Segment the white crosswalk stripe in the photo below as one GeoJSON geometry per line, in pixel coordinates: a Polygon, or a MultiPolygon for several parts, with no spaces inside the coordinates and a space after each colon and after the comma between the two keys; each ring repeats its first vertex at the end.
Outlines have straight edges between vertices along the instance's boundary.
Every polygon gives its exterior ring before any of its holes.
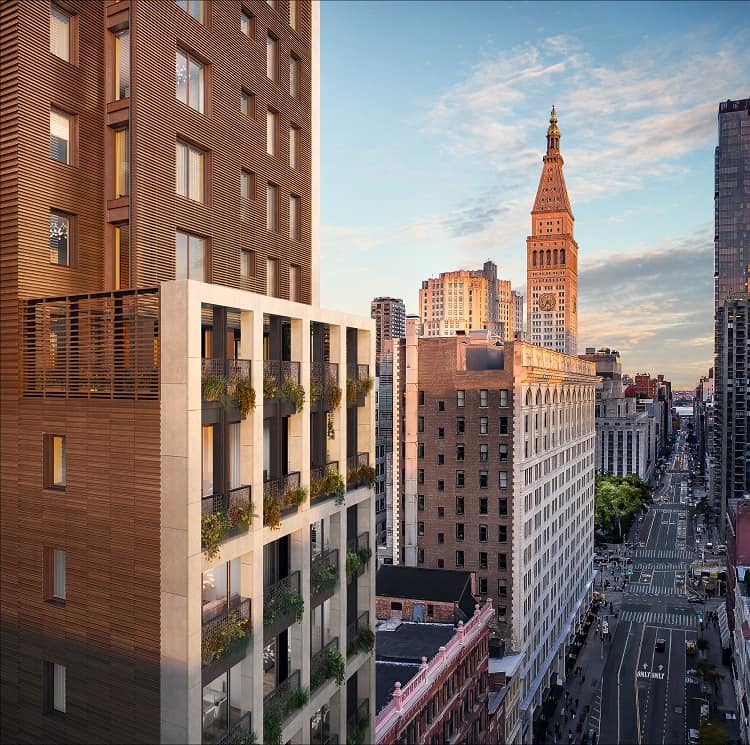
{"type": "Polygon", "coordinates": [[[694,552],[686,550],[665,550],[640,548],[633,551],[633,557],[639,559],[657,559],[666,560],[670,559],[677,560],[688,560],[694,558],[694,552]]]}
{"type": "Polygon", "coordinates": [[[683,590],[673,587],[656,586],[646,583],[629,583],[626,589],[626,593],[671,596],[684,595],[683,590]]]}
{"type": "Polygon", "coordinates": [[[634,570],[639,571],[645,570],[650,571],[669,571],[684,572],[684,569],[674,563],[644,563],[638,562],[633,565],[634,570]]]}
{"type": "Polygon", "coordinates": [[[623,611],[620,615],[621,622],[631,622],[662,627],[670,627],[697,628],[698,624],[696,616],[687,614],[639,611],[623,611]]]}

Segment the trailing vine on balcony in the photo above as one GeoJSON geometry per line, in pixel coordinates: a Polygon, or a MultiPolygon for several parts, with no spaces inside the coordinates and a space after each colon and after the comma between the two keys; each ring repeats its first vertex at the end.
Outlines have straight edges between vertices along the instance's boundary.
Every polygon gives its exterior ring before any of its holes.
{"type": "Polygon", "coordinates": [[[338,581],[338,569],[334,564],[323,559],[313,566],[311,574],[311,591],[313,594],[326,593],[334,590],[338,581]]]}
{"type": "Polygon", "coordinates": [[[278,588],[267,598],[265,598],[263,614],[264,621],[264,625],[272,625],[282,618],[293,615],[297,623],[301,622],[304,612],[304,599],[300,594],[287,587],[278,588]]]}
{"type": "Polygon", "coordinates": [[[338,469],[325,470],[321,477],[311,482],[310,489],[311,498],[314,499],[322,496],[335,495],[337,504],[343,503],[345,496],[345,485],[341,474],[338,469]]]}
{"type": "Polygon", "coordinates": [[[236,384],[234,396],[240,413],[241,419],[245,419],[249,413],[255,410],[256,404],[256,393],[248,378],[241,378],[236,384]]]}
{"type": "Polygon", "coordinates": [[[301,412],[304,405],[305,397],[305,390],[303,386],[297,383],[290,377],[285,377],[278,394],[280,398],[292,403],[295,407],[297,413],[301,412]]]}
{"type": "Polygon", "coordinates": [[[224,537],[229,529],[229,518],[222,512],[213,512],[202,517],[201,526],[201,538],[202,546],[206,559],[211,560],[217,556],[219,552],[219,546],[224,537]]]}
{"type": "Polygon", "coordinates": [[[202,377],[201,385],[202,399],[208,401],[218,401],[224,393],[225,389],[225,382],[222,378],[211,373],[205,373],[202,377]]]}
{"type": "Polygon", "coordinates": [[[208,631],[203,643],[204,662],[208,663],[214,659],[219,659],[239,642],[245,644],[249,639],[249,619],[242,618],[236,614],[232,614],[225,624],[218,625],[208,631]]]}

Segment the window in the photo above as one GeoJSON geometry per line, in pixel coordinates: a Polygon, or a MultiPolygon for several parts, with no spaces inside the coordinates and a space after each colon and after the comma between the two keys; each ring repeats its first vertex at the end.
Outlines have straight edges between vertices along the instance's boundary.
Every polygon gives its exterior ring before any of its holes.
{"type": "Polygon", "coordinates": [[[267,138],[267,153],[272,156],[277,156],[278,140],[278,113],[268,108],[267,115],[267,126],[266,130],[267,138]]]}
{"type": "Polygon", "coordinates": [[[507,570],[507,553],[498,553],[497,556],[498,570],[507,570]]]}
{"type": "Polygon", "coordinates": [[[301,241],[301,200],[299,196],[294,195],[290,195],[289,200],[289,223],[290,239],[292,240],[301,241]]]}
{"type": "Polygon", "coordinates": [[[480,389],[480,407],[488,407],[488,390],[484,389],[480,389]]]}
{"type": "Polygon", "coordinates": [[[125,29],[113,34],[114,40],[114,92],[115,100],[121,100],[129,98],[130,86],[130,36],[129,29],[125,29]]]}
{"type": "Polygon", "coordinates": [[[256,200],[256,183],[255,174],[250,171],[242,170],[240,178],[240,195],[243,200],[252,201],[256,200]]]}
{"type": "Polygon", "coordinates": [[[200,281],[206,281],[206,239],[194,235],[179,231],[176,234],[176,246],[175,279],[190,279],[200,281]]]}
{"type": "Polygon", "coordinates": [[[479,458],[480,462],[488,462],[488,450],[489,446],[486,444],[480,444],[479,449],[479,458]]]}
{"type": "Polygon", "coordinates": [[[479,569],[488,569],[488,560],[486,552],[479,552],[479,569]]]}
{"type": "Polygon", "coordinates": [[[464,434],[465,430],[465,421],[464,417],[456,417],[456,434],[464,434]]]}
{"type": "Polygon", "coordinates": [[[488,417],[479,417],[479,434],[488,434],[488,417]]]}
{"type": "Polygon", "coordinates": [[[129,194],[129,129],[124,127],[114,130],[115,173],[114,198],[116,199],[124,197],[129,194]]]}
{"type": "Polygon", "coordinates": [[[278,77],[278,42],[276,38],[269,33],[267,36],[267,44],[266,48],[267,58],[267,77],[277,83],[278,77]]]}
{"type": "Polygon", "coordinates": [[[499,483],[498,481],[499,488],[503,489],[507,488],[508,484],[508,475],[506,471],[500,471],[499,474],[499,483]]]}
{"type": "Polygon", "coordinates": [[[418,405],[423,407],[424,403],[424,391],[422,390],[418,390],[418,405]]]}
{"type": "Polygon", "coordinates": [[[424,469],[419,468],[421,469],[418,469],[418,484],[424,484],[424,469]]]}
{"type": "Polygon", "coordinates": [[[256,258],[255,251],[250,249],[241,249],[240,260],[241,258],[241,276],[246,277],[255,277],[255,270],[256,258]]]}
{"type": "Polygon", "coordinates": [[[437,487],[438,491],[442,492],[445,490],[444,481],[445,480],[438,480],[437,483],[437,487]]]}
{"type": "Polygon", "coordinates": [[[507,580],[503,578],[498,578],[498,596],[507,596],[507,580]]]}
{"type": "Polygon", "coordinates": [[[300,130],[296,127],[290,124],[289,135],[289,164],[292,169],[299,169],[299,150],[300,130]]]}
{"type": "Polygon", "coordinates": [[[499,501],[499,512],[500,516],[507,516],[508,512],[508,500],[502,497],[499,501]]]}
{"type": "Polygon", "coordinates": [[[242,33],[254,39],[256,34],[256,27],[255,16],[250,12],[243,10],[240,17],[240,27],[242,33]]]}
{"type": "Polygon", "coordinates": [[[46,435],[44,439],[44,486],[48,489],[58,489],[63,490],[66,486],[66,437],[63,435],[46,435]]]}
{"type": "Polygon", "coordinates": [[[499,392],[499,403],[500,407],[507,407],[509,403],[509,391],[506,389],[501,389],[499,392]]]}
{"type": "Polygon", "coordinates": [[[437,567],[440,568],[444,568],[444,560],[442,559],[437,559],[437,567]]]}
{"type": "Polygon", "coordinates": [[[419,434],[424,432],[424,417],[419,415],[418,420],[418,430],[419,434]]]}
{"type": "Polygon", "coordinates": [[[443,427],[439,427],[438,430],[438,439],[443,439],[445,436],[445,430],[443,427]]]}
{"type": "Polygon", "coordinates": [[[424,443],[418,441],[417,446],[417,457],[420,459],[424,458],[424,443]]]}
{"type": "Polygon", "coordinates": [[[443,400],[439,400],[441,401],[438,401],[438,411],[440,412],[444,412],[445,410],[445,403],[443,400]]]}
{"type": "Polygon", "coordinates": [[[278,232],[278,188],[275,184],[267,183],[267,230],[273,232],[278,232]]]}
{"type": "Polygon", "coordinates": [[[72,237],[73,217],[64,213],[55,211],[51,211],[49,229],[50,263],[62,266],[72,266],[72,237]]]}
{"type": "Polygon", "coordinates": [[[478,534],[479,538],[479,542],[484,543],[488,542],[488,529],[487,525],[479,525],[479,529],[478,534]]]}
{"type": "Polygon", "coordinates": [[[115,279],[115,289],[127,289],[131,286],[130,271],[129,228],[127,223],[122,224],[113,225],[114,249],[115,253],[114,261],[115,279]]]}
{"type": "Polygon", "coordinates": [[[290,86],[289,91],[291,96],[298,99],[300,95],[300,60],[293,55],[291,55],[289,65],[289,78],[290,86]]]}
{"type": "Polygon", "coordinates": [[[456,391],[457,397],[457,407],[464,407],[465,405],[465,391],[463,390],[458,390],[456,391]]]}
{"type": "Polygon", "coordinates": [[[508,417],[502,416],[499,420],[499,431],[500,435],[508,435],[508,417]]]}
{"type": "Polygon", "coordinates": [[[294,264],[290,264],[289,269],[289,300],[296,302],[301,302],[301,266],[294,264]]]}
{"type": "Polygon", "coordinates": [[[498,538],[499,543],[507,543],[507,526],[503,525],[499,525],[498,538]]]}
{"type": "Polygon", "coordinates": [[[256,116],[256,96],[252,93],[243,89],[241,92],[241,112],[245,115],[254,119],[256,116]]]}
{"type": "Polygon", "coordinates": [[[479,471],[479,482],[480,488],[488,488],[488,471],[479,471]]]}
{"type": "Polygon", "coordinates": [[[464,565],[464,552],[462,551],[456,551],[456,566],[459,567],[463,567],[464,565]]]}
{"type": "Polygon", "coordinates": [[[266,0],[267,4],[272,10],[277,11],[277,0],[266,0]]]}
{"type": "Polygon", "coordinates": [[[423,564],[424,562],[424,549],[420,548],[418,550],[417,558],[418,564],[423,564]]]}
{"type": "Polygon", "coordinates": [[[298,30],[299,17],[299,13],[297,0],[290,0],[289,5],[289,23],[292,29],[298,30]]]}
{"type": "Polygon", "coordinates": [[[205,152],[183,142],[176,141],[176,193],[193,201],[204,202],[205,198],[204,182],[205,178],[205,152]]]}
{"type": "Polygon", "coordinates": [[[200,113],[204,113],[204,88],[205,66],[186,52],[178,48],[176,54],[176,98],[200,113]]]}
{"type": "Polygon", "coordinates": [[[425,507],[425,498],[423,494],[419,494],[418,497],[418,511],[424,511],[425,507]]]}
{"type": "Polygon", "coordinates": [[[463,487],[464,485],[464,471],[462,470],[457,470],[456,473],[456,486],[459,487],[463,487]]]}
{"type": "Polygon", "coordinates": [[[45,547],[44,552],[44,586],[45,600],[58,603],[63,605],[66,598],[66,550],[45,547]]]}
{"type": "Polygon", "coordinates": [[[201,23],[204,23],[204,5],[203,0],[176,0],[178,7],[190,14],[195,20],[201,23]]]}
{"type": "Polygon", "coordinates": [[[441,532],[437,534],[437,543],[440,544],[444,544],[445,542],[445,534],[441,532]]]}
{"type": "Polygon", "coordinates": [[[457,496],[456,499],[456,508],[455,506],[456,515],[464,515],[464,496],[457,496]]]}
{"type": "Polygon", "coordinates": [[[266,295],[274,297],[278,297],[278,259],[269,257],[266,262],[266,295]]]}
{"type": "Polygon", "coordinates": [[[508,444],[499,444],[499,461],[502,463],[506,463],[508,460],[508,444]]]}
{"type": "Polygon", "coordinates": [[[438,518],[444,518],[445,512],[445,508],[441,506],[437,507],[438,518]]]}
{"type": "Polygon", "coordinates": [[[43,662],[43,681],[44,707],[45,713],[60,716],[64,715],[66,711],[66,667],[55,663],[47,662],[43,662]]]}
{"type": "Polygon", "coordinates": [[[72,160],[72,150],[71,145],[72,139],[73,117],[58,110],[50,109],[50,157],[51,159],[64,164],[71,164],[72,160]]]}
{"type": "Polygon", "coordinates": [[[73,62],[73,17],[55,5],[50,5],[50,53],[67,62],[73,62]]]}
{"type": "Polygon", "coordinates": [[[479,514],[486,515],[488,514],[488,499],[485,497],[481,497],[479,500],[479,514]]]}
{"type": "Polygon", "coordinates": [[[424,536],[424,522],[420,521],[419,521],[417,525],[418,532],[417,530],[418,537],[419,536],[424,536]]]}
{"type": "Polygon", "coordinates": [[[437,464],[440,465],[444,464],[444,455],[443,453],[439,453],[437,457],[437,464]]]}
{"type": "MultiPolygon", "coordinates": [[[[428,603],[427,608],[427,616],[430,617],[434,617],[434,605],[428,603]]],[[[292,4],[294,3],[294,0],[291,0],[292,4]]]]}
{"type": "Polygon", "coordinates": [[[465,448],[464,444],[456,444],[456,460],[460,462],[464,461],[465,453],[465,448]]]}
{"type": "Polygon", "coordinates": [[[478,584],[479,594],[485,596],[487,595],[487,577],[479,577],[478,584]]]}

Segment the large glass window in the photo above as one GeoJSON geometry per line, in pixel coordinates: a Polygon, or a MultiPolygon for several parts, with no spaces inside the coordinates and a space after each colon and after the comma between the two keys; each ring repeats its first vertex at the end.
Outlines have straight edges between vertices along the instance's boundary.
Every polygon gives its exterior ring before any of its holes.
{"type": "Polygon", "coordinates": [[[290,195],[289,200],[289,223],[290,239],[299,241],[301,238],[301,212],[300,197],[294,195],[290,195]]]}
{"type": "Polygon", "coordinates": [[[114,130],[115,160],[115,185],[114,198],[120,198],[129,195],[129,129],[126,127],[114,130]]]}
{"type": "Polygon", "coordinates": [[[299,150],[300,132],[298,128],[292,125],[289,130],[289,166],[294,169],[299,169],[299,150]]]}
{"type": "Polygon", "coordinates": [[[58,110],[50,109],[50,157],[51,159],[64,164],[71,164],[71,153],[72,128],[73,117],[58,110]]]}
{"type": "Polygon", "coordinates": [[[206,281],[206,239],[194,235],[178,231],[176,235],[176,246],[175,279],[191,279],[199,281],[206,281]]]}
{"type": "Polygon", "coordinates": [[[73,21],[71,15],[55,5],[50,5],[50,52],[54,55],[67,62],[71,62],[71,58],[73,21]]]}
{"type": "Polygon", "coordinates": [[[44,548],[44,584],[45,600],[63,604],[66,598],[66,551],[61,549],[53,548],[44,548]]]}
{"type": "Polygon", "coordinates": [[[241,92],[241,112],[245,115],[255,119],[256,113],[256,96],[252,93],[243,89],[241,92]]]}
{"type": "Polygon", "coordinates": [[[197,148],[177,140],[176,147],[176,192],[180,195],[199,202],[205,202],[205,153],[197,148]]]}
{"type": "Polygon", "coordinates": [[[243,10],[240,17],[241,24],[241,31],[251,38],[255,38],[255,17],[250,13],[243,10]]]}
{"type": "Polygon", "coordinates": [[[268,183],[267,188],[267,230],[274,232],[277,232],[278,228],[278,188],[275,184],[268,183]]]}
{"type": "Polygon", "coordinates": [[[300,60],[292,54],[290,57],[289,67],[290,95],[293,97],[298,98],[300,94],[299,92],[300,86],[300,60]]]}
{"type": "Polygon", "coordinates": [[[289,0],[289,22],[292,29],[298,30],[299,18],[299,11],[298,4],[297,0],[289,0]]]}
{"type": "Polygon", "coordinates": [[[47,435],[45,439],[45,461],[44,465],[45,475],[45,488],[65,489],[66,484],[66,437],[63,435],[47,435]]]}
{"type": "Polygon", "coordinates": [[[266,50],[267,54],[267,77],[274,81],[278,81],[278,41],[274,36],[269,33],[267,36],[267,46],[266,50]]]}
{"type": "Polygon", "coordinates": [[[300,302],[301,278],[301,267],[292,263],[289,268],[289,299],[296,302],[300,302]]]}
{"type": "Polygon", "coordinates": [[[266,263],[266,292],[267,296],[278,297],[278,259],[269,257],[266,263]]]}
{"type": "Polygon", "coordinates": [[[204,742],[217,742],[223,739],[232,728],[240,721],[243,711],[243,702],[249,700],[251,694],[246,685],[243,693],[243,679],[241,673],[241,662],[229,669],[202,688],[202,729],[204,742]]]}
{"type": "Polygon", "coordinates": [[[176,0],[176,4],[183,10],[188,13],[197,21],[201,23],[205,23],[205,8],[203,0],[176,0]]]}
{"type": "Polygon", "coordinates": [[[119,100],[129,98],[130,86],[130,38],[129,29],[126,29],[114,34],[114,47],[115,51],[114,58],[115,63],[114,67],[115,77],[114,86],[115,100],[119,100]]]}
{"type": "Polygon", "coordinates": [[[66,711],[66,667],[62,665],[45,661],[43,670],[45,695],[45,712],[57,715],[64,715],[66,711]]]}
{"type": "Polygon", "coordinates": [[[205,106],[204,97],[205,66],[186,52],[178,48],[176,52],[176,95],[177,99],[199,112],[204,113],[205,106]]]}
{"type": "Polygon", "coordinates": [[[71,266],[71,232],[72,220],[70,216],[60,212],[50,211],[49,233],[50,263],[62,266],[71,266]]]}
{"type": "Polygon", "coordinates": [[[270,109],[267,112],[267,153],[272,156],[276,156],[278,149],[278,113],[270,109]]]}
{"type": "Polygon", "coordinates": [[[246,277],[254,277],[255,273],[256,255],[254,250],[250,249],[241,249],[241,276],[246,277]]]}

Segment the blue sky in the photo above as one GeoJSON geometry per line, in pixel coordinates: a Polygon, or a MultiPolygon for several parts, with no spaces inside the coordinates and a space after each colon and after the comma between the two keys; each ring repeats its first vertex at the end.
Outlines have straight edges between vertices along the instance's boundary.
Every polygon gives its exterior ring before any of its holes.
{"type": "Polygon", "coordinates": [[[490,257],[516,288],[525,289],[525,248],[551,104],[557,105],[565,172],[579,247],[579,350],[588,345],[619,348],[625,371],[664,372],[679,387],[692,387],[711,364],[713,241],[713,159],[718,101],[750,96],[750,5],[742,2],[635,3],[349,2],[326,0],[321,8],[321,289],[323,305],[368,315],[370,299],[377,295],[403,296],[409,312],[415,312],[421,280],[458,267],[474,268],[490,257]]]}

